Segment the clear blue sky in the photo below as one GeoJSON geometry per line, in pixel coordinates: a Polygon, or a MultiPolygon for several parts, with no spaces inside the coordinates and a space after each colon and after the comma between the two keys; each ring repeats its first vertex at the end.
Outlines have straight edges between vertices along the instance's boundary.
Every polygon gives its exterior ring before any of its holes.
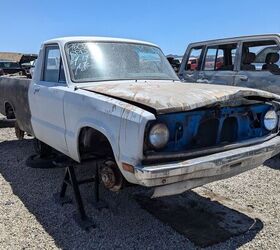
{"type": "Polygon", "coordinates": [[[1,2],[1,11],[0,18],[1,28],[0,51],[37,52],[42,41],[59,36],[83,35],[111,36],[146,40],[158,44],[166,54],[170,53],[183,54],[188,43],[195,41],[251,34],[270,33],[280,33],[280,0],[265,1],[261,0],[235,0],[230,1],[224,0],[179,0],[175,1],[161,0],[102,0],[63,0],[10,0],[1,2]]]}

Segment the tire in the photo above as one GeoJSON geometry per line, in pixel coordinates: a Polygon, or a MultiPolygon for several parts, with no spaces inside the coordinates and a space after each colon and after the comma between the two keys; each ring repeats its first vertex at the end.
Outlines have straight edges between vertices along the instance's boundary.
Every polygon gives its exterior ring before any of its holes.
{"type": "Polygon", "coordinates": [[[23,140],[24,138],[24,133],[25,135],[24,131],[22,131],[19,127],[17,122],[15,122],[15,132],[16,136],[19,140],[23,140]]]}
{"type": "Polygon", "coordinates": [[[51,169],[58,168],[53,164],[53,160],[56,158],[53,156],[49,158],[42,158],[37,154],[33,155],[31,155],[31,156],[27,158],[26,163],[27,166],[31,168],[42,169],[51,169]]]}
{"type": "Polygon", "coordinates": [[[43,142],[37,139],[35,139],[34,142],[34,147],[35,151],[37,154],[38,155],[42,158],[49,156],[52,152],[52,148],[43,142]]]}
{"type": "Polygon", "coordinates": [[[11,105],[10,104],[6,104],[6,106],[5,110],[7,119],[15,119],[15,116],[14,111],[11,105]]]}

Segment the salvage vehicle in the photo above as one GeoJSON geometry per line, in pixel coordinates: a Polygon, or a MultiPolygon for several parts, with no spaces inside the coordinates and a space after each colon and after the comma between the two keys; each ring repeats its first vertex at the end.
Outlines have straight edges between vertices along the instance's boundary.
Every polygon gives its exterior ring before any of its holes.
{"type": "Polygon", "coordinates": [[[187,67],[192,70],[195,70],[198,64],[198,58],[192,57],[188,58],[188,60],[187,65],[188,63],[187,67]]]}
{"type": "Polygon", "coordinates": [[[181,59],[183,58],[174,57],[172,56],[168,56],[166,57],[168,61],[174,70],[176,74],[178,73],[180,68],[181,63],[181,59]]]}
{"type": "Polygon", "coordinates": [[[280,71],[279,66],[280,34],[272,34],[270,35],[265,35],[247,36],[199,42],[190,44],[186,51],[178,74],[181,79],[186,82],[192,82],[212,84],[219,84],[255,88],[271,92],[276,94],[280,94],[280,71]],[[190,67],[189,60],[197,59],[196,67],[190,67]]]}
{"type": "Polygon", "coordinates": [[[117,191],[124,187],[126,182],[150,187],[152,197],[157,197],[178,194],[207,183],[233,176],[261,165],[265,161],[280,152],[279,121],[279,96],[264,91],[245,88],[216,85],[181,83],[159,47],[147,42],[123,39],[95,37],[68,37],[50,40],[43,43],[39,55],[32,80],[12,77],[0,77],[0,110],[4,115],[6,105],[10,105],[13,109],[19,128],[37,138],[43,153],[49,147],[53,148],[76,161],[82,163],[88,159],[98,157],[105,160],[99,165],[101,178],[105,187],[113,191],[117,191]]]}
{"type": "Polygon", "coordinates": [[[1,75],[5,75],[16,74],[27,76],[29,78],[31,78],[31,72],[30,72],[34,65],[33,64],[34,60],[37,58],[37,54],[24,54],[20,53],[4,52],[0,52],[0,63],[1,75]]]}

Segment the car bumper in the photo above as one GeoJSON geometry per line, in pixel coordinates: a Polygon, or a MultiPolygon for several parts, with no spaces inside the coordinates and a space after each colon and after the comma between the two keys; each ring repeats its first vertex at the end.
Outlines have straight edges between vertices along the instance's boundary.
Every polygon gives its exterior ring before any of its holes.
{"type": "Polygon", "coordinates": [[[263,162],[272,157],[280,152],[280,136],[277,136],[269,140],[259,144],[230,150],[188,160],[170,163],[145,166],[139,166],[135,167],[135,176],[141,186],[155,187],[152,197],[157,197],[178,194],[190,189],[215,181],[231,177],[256,167],[260,166],[263,162]]]}

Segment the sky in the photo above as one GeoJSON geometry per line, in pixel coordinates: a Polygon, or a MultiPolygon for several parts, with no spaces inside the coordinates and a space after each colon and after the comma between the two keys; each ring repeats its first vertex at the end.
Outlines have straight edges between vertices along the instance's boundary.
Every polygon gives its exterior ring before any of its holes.
{"type": "Polygon", "coordinates": [[[261,0],[237,0],[233,1],[221,0],[179,0],[175,1],[167,0],[85,0],[13,0],[7,1],[1,0],[0,20],[1,28],[0,51],[11,51],[29,53],[37,53],[42,42],[55,37],[87,35],[129,38],[150,41],[160,46],[165,54],[175,54],[182,55],[190,42],[243,35],[271,33],[280,33],[280,23],[279,18],[280,0],[265,1],[261,0]]]}

